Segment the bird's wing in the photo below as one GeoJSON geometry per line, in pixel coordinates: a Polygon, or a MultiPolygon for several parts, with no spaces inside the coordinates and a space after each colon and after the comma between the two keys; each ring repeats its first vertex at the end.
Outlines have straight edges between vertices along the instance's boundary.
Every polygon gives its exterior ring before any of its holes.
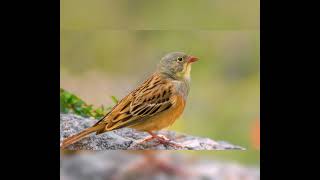
{"type": "Polygon", "coordinates": [[[151,117],[159,113],[163,112],[167,110],[174,105],[177,99],[175,93],[172,83],[158,74],[154,74],[148,79],[144,83],[131,93],[120,101],[111,111],[111,112],[107,114],[105,118],[98,122],[97,124],[103,123],[107,124],[105,130],[107,131],[129,126],[138,123],[151,117]]]}

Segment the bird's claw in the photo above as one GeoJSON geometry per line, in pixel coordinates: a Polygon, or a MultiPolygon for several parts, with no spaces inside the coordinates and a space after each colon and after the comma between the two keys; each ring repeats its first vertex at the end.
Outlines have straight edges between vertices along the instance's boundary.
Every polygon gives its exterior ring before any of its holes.
{"type": "Polygon", "coordinates": [[[158,140],[158,142],[155,146],[159,145],[160,144],[166,145],[167,146],[171,146],[179,149],[183,148],[183,146],[174,142],[173,142],[165,136],[163,135],[153,135],[155,134],[151,135],[151,136],[144,139],[137,143],[138,144],[140,144],[146,142],[153,141],[151,140],[156,139],[157,142],[158,140]]]}
{"type": "Polygon", "coordinates": [[[158,144],[157,145],[161,144],[174,147],[179,149],[182,148],[183,148],[183,146],[177,143],[173,142],[168,139],[166,139],[158,138],[157,141],[158,139],[158,144]]]}

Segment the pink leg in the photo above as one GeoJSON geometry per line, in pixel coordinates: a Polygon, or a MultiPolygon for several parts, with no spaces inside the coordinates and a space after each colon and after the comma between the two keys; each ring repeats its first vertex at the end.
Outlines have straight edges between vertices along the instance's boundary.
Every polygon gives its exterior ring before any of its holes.
{"type": "Polygon", "coordinates": [[[147,132],[152,136],[147,139],[150,140],[155,139],[161,144],[172,146],[178,148],[182,148],[184,147],[176,143],[171,142],[168,138],[162,135],[158,135],[153,133],[154,132],[148,131],[147,132]]]}

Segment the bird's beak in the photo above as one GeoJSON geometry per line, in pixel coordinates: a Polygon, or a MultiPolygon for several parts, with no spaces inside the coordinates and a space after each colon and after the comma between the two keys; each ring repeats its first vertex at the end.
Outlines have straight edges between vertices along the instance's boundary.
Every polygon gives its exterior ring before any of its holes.
{"type": "Polygon", "coordinates": [[[188,63],[192,63],[197,61],[200,59],[194,56],[191,56],[191,55],[187,57],[187,61],[188,63]]]}

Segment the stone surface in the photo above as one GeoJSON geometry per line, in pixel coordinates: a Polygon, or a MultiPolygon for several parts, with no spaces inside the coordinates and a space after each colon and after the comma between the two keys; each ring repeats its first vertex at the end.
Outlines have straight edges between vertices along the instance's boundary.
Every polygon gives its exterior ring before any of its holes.
{"type": "MultiPolygon", "coordinates": [[[[169,145],[158,144],[160,143],[155,139],[151,141],[141,143],[141,141],[149,136],[149,134],[145,132],[140,132],[133,129],[127,128],[116,130],[109,132],[107,132],[97,135],[94,133],[74,144],[66,148],[72,150],[144,150],[148,149],[159,150],[244,150],[244,148],[222,141],[215,141],[211,139],[207,138],[192,136],[184,134],[171,131],[163,130],[156,133],[165,136],[170,139],[173,143],[181,145],[183,148],[169,145]]],[[[86,128],[87,128],[94,124],[97,120],[89,118],[85,118],[72,114],[60,114],[60,142],[65,138],[75,134],[86,128]]]]}
{"type": "Polygon", "coordinates": [[[260,180],[260,171],[258,167],[248,167],[235,163],[226,162],[204,159],[198,157],[185,154],[169,153],[173,151],[158,151],[154,152],[155,158],[146,158],[146,154],[128,151],[92,151],[90,152],[81,152],[80,154],[70,155],[65,155],[61,156],[60,167],[60,180],[86,180],[90,179],[95,180],[131,180],[135,179],[144,180],[178,180],[182,179],[187,180],[199,179],[204,180],[260,180]]]}

